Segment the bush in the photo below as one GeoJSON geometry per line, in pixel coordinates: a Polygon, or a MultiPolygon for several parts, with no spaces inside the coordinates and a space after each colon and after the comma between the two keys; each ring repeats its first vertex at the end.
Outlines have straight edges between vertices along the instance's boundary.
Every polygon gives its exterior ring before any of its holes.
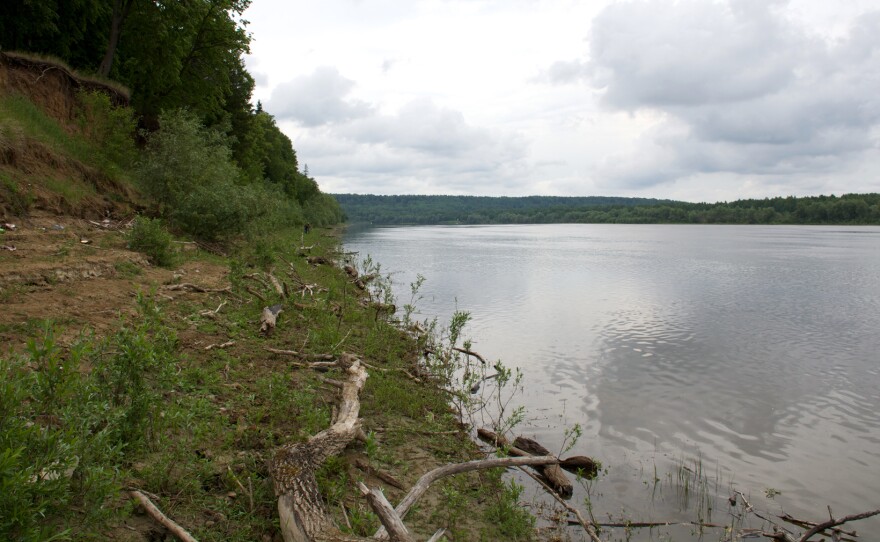
{"type": "Polygon", "coordinates": [[[120,493],[123,467],[139,458],[148,443],[156,441],[162,399],[175,383],[174,361],[177,344],[175,334],[162,322],[155,304],[139,296],[139,315],[136,321],[103,341],[79,341],[63,349],[57,344],[51,324],[46,324],[40,336],[29,341],[26,355],[16,357],[0,356],[0,540],[31,541],[105,539],[99,533],[109,518],[117,512],[107,501],[120,493]]]}
{"type": "Polygon", "coordinates": [[[221,134],[205,128],[193,114],[185,110],[175,110],[162,114],[159,118],[161,129],[149,136],[144,157],[137,165],[137,174],[142,190],[159,204],[162,211],[166,212],[179,206],[199,188],[204,195],[214,187],[234,185],[240,176],[240,172],[233,162],[226,140],[221,134]]]}
{"type": "Polygon", "coordinates": [[[134,138],[136,131],[136,122],[133,110],[127,107],[117,107],[112,104],[109,97],[106,93],[98,91],[81,91],[76,95],[80,105],[78,120],[80,129],[86,139],[95,145],[109,162],[123,168],[128,169],[134,164],[137,154],[134,138]]]}
{"type": "Polygon", "coordinates": [[[164,267],[172,267],[176,260],[176,255],[173,249],[171,236],[165,228],[159,219],[151,219],[140,216],[135,219],[128,237],[128,248],[146,254],[151,263],[164,267]]]}

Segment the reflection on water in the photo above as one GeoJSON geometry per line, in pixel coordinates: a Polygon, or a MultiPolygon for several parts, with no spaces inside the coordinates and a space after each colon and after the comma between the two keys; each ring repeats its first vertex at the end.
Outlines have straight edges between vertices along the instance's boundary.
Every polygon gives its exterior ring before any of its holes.
{"type": "MultiPolygon", "coordinates": [[[[815,516],[829,503],[841,515],[875,507],[880,497],[880,376],[880,228],[697,226],[552,225],[524,226],[380,228],[349,232],[345,248],[371,256],[394,274],[400,299],[408,299],[408,285],[419,272],[428,278],[419,307],[425,316],[446,319],[456,307],[474,315],[470,332],[478,351],[524,369],[528,383],[522,401],[531,414],[524,431],[552,446],[559,445],[561,429],[580,422],[585,434],[575,451],[597,457],[611,467],[601,498],[615,514],[623,504],[635,512],[664,517],[670,512],[642,503],[638,480],[646,468],[673,469],[683,456],[698,456],[769,509],[815,516]],[[765,487],[783,491],[773,501],[760,501],[765,487]]],[[[880,522],[862,524],[860,530],[880,529],[880,522]]]]}

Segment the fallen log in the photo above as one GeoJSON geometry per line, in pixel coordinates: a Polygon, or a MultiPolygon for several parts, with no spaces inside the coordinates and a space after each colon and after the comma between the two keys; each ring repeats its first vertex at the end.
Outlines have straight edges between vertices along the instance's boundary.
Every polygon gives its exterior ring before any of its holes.
{"type": "Polygon", "coordinates": [[[598,474],[598,463],[591,458],[584,456],[572,456],[564,459],[560,459],[560,467],[568,471],[579,475],[589,479],[595,478],[598,474]]]}
{"type": "MultiPolygon", "coordinates": [[[[506,450],[508,454],[522,457],[539,456],[554,456],[548,450],[535,441],[522,437],[517,437],[512,446],[503,435],[499,435],[486,429],[480,428],[477,433],[480,438],[498,447],[506,450]],[[526,445],[525,449],[520,445],[526,445]]],[[[552,489],[564,498],[570,498],[573,493],[573,486],[564,472],[560,469],[558,463],[541,468],[535,467],[544,477],[552,489]]]]}
{"type": "Polygon", "coordinates": [[[327,458],[341,453],[350,441],[354,439],[359,425],[358,415],[360,406],[358,395],[369,375],[357,359],[344,355],[339,360],[340,367],[344,368],[347,375],[342,391],[336,422],[328,428],[312,437],[305,443],[286,445],[277,450],[270,463],[270,471],[277,497],[281,531],[285,542],[305,542],[331,540],[358,540],[358,538],[343,535],[334,524],[325,508],[318,489],[315,472],[327,458]]]}

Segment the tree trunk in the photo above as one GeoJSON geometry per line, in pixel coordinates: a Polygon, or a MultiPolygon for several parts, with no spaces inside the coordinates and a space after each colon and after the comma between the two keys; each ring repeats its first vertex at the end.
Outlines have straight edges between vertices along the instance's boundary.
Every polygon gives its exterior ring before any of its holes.
{"type": "Polygon", "coordinates": [[[110,34],[106,51],[98,70],[99,74],[105,77],[109,76],[111,70],[122,29],[123,24],[128,15],[135,0],[115,0],[112,14],[110,34]]]}

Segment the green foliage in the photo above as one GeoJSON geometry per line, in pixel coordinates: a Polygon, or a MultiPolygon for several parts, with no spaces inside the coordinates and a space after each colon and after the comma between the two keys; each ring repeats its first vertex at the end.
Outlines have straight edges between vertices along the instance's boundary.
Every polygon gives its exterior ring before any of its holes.
{"type": "Polygon", "coordinates": [[[93,144],[109,162],[124,169],[130,168],[136,160],[137,154],[134,139],[136,124],[133,111],[126,107],[117,107],[112,104],[109,96],[105,93],[97,91],[79,91],[76,96],[80,104],[78,123],[81,131],[86,139],[93,144]]]}
{"type": "Polygon", "coordinates": [[[121,484],[120,469],[135,458],[143,445],[151,440],[150,424],[155,422],[160,395],[169,387],[173,377],[171,366],[176,340],[163,325],[154,305],[142,298],[140,302],[140,316],[136,325],[125,325],[118,333],[99,343],[82,339],[64,351],[58,346],[52,324],[45,324],[39,336],[29,341],[26,356],[0,359],[0,539],[33,541],[94,538],[114,511],[106,506],[107,500],[118,493],[121,484]]]}
{"type": "Polygon", "coordinates": [[[535,522],[535,518],[525,509],[519,503],[524,488],[513,480],[505,483],[501,478],[501,470],[495,469],[492,475],[496,477],[495,482],[501,486],[501,490],[492,499],[486,511],[486,519],[497,529],[493,536],[502,535],[505,540],[529,540],[533,537],[535,522]]]}
{"type": "Polygon", "coordinates": [[[231,160],[231,154],[222,135],[215,131],[204,128],[198,118],[190,112],[182,109],[175,109],[160,115],[161,129],[149,135],[145,153],[137,168],[137,174],[143,191],[163,207],[177,207],[197,188],[208,188],[214,185],[233,185],[239,177],[239,171],[231,160]]]}
{"type": "Polygon", "coordinates": [[[165,267],[172,267],[177,260],[172,244],[172,238],[159,219],[152,219],[142,216],[138,216],[133,223],[131,230],[128,235],[128,248],[144,253],[153,264],[165,267]]]}
{"type": "MultiPolygon", "coordinates": [[[[5,202],[8,206],[8,213],[14,216],[20,216],[26,214],[33,204],[33,197],[28,193],[22,191],[19,185],[8,175],[4,172],[0,171],[0,201],[5,202]]],[[[2,131],[0,131],[0,148],[2,148],[3,141],[2,140],[2,131]]]]}

